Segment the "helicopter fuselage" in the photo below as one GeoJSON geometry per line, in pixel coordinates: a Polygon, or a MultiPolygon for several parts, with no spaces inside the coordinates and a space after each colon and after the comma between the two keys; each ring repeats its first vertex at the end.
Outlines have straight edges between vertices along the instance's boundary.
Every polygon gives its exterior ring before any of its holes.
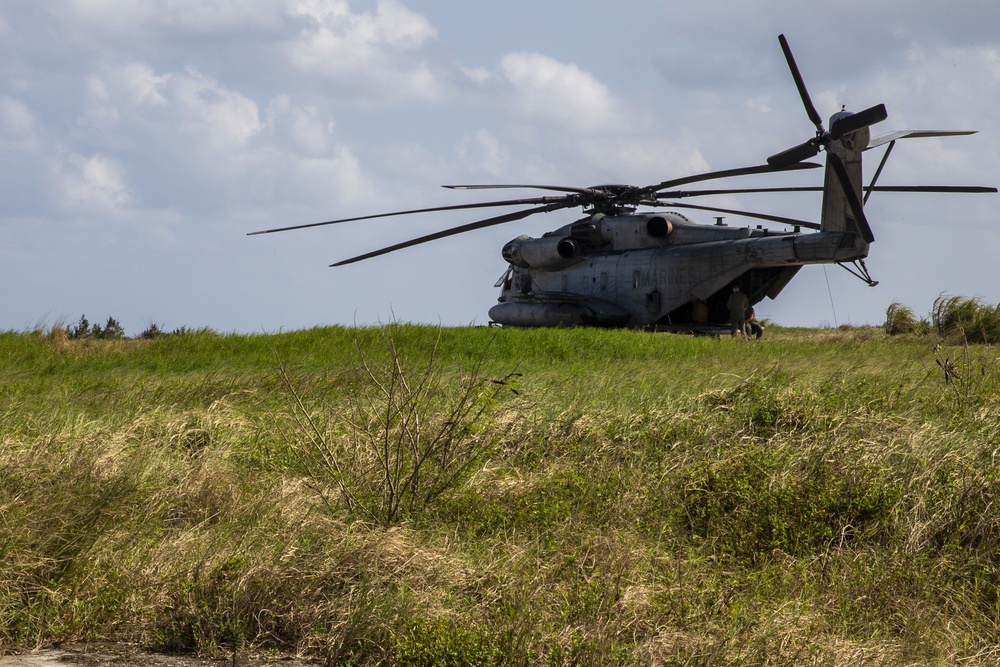
{"type": "Polygon", "coordinates": [[[505,245],[503,255],[510,267],[500,282],[500,299],[489,311],[492,322],[510,326],[678,326],[723,325],[728,319],[727,299],[732,284],[739,284],[753,305],[766,297],[775,298],[804,264],[853,261],[867,256],[868,244],[854,232],[781,232],[760,228],[697,224],[675,212],[647,214],[626,212],[612,215],[595,214],[536,239],[522,236],[505,245]]]}

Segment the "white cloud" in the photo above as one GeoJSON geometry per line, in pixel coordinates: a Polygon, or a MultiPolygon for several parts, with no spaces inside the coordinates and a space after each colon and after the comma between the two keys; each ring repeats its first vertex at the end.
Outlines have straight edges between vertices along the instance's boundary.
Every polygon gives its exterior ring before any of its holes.
{"type": "MultiPolygon", "coordinates": [[[[996,107],[996,92],[1000,87],[1000,48],[992,45],[979,45],[960,48],[936,45],[907,49],[904,67],[882,72],[863,81],[858,90],[866,103],[885,102],[889,116],[888,120],[872,128],[875,135],[898,129],[955,130],[977,130],[981,133],[970,137],[907,140],[895,148],[887,167],[884,182],[975,184],[986,182],[1000,170],[1000,146],[993,137],[992,116],[996,107]]],[[[943,205],[966,204],[957,198],[939,198],[943,205]]]]}
{"type": "Polygon", "coordinates": [[[709,171],[711,167],[699,148],[699,142],[690,137],[669,138],[619,138],[611,137],[582,143],[579,148],[582,158],[596,169],[603,168],[608,177],[620,182],[643,186],[685,175],[709,171]]]}
{"type": "Polygon", "coordinates": [[[348,0],[299,0],[290,5],[290,14],[311,19],[314,24],[313,36],[338,42],[341,46],[354,45],[369,53],[380,45],[401,48],[416,48],[436,35],[436,31],[424,17],[394,0],[380,0],[374,13],[353,14],[348,0]]]}
{"type": "Polygon", "coordinates": [[[166,80],[166,94],[183,116],[182,129],[232,145],[242,144],[260,131],[262,127],[256,103],[237,92],[230,90],[213,79],[192,68],[181,74],[169,75],[166,80]]]}
{"type": "MultiPolygon", "coordinates": [[[[243,30],[271,26],[278,22],[286,2],[279,0],[255,0],[251,3],[244,0],[161,0],[157,2],[143,3],[151,7],[159,23],[178,26],[202,32],[230,32],[236,29],[243,30]]],[[[113,4],[118,4],[118,0],[114,0],[113,4]]]]}
{"type": "Polygon", "coordinates": [[[166,126],[197,137],[199,141],[218,147],[233,147],[241,145],[260,132],[263,127],[257,105],[254,101],[192,67],[180,72],[157,74],[148,64],[132,63],[108,75],[108,81],[91,81],[91,91],[104,91],[94,95],[94,102],[101,106],[97,109],[103,117],[109,113],[108,108],[115,103],[115,92],[107,92],[112,87],[119,88],[117,104],[128,105],[130,113],[148,121],[155,120],[166,126]]]}
{"type": "Polygon", "coordinates": [[[51,9],[54,15],[65,17],[75,24],[83,23],[91,30],[99,33],[128,34],[150,31],[155,32],[167,28],[190,32],[230,32],[236,29],[244,30],[272,26],[280,22],[282,11],[286,2],[282,0],[256,0],[252,3],[241,0],[162,0],[155,2],[148,0],[67,0],[62,6],[51,9]]]}
{"type": "Polygon", "coordinates": [[[129,101],[133,103],[157,105],[166,105],[167,101],[161,92],[166,82],[166,77],[156,75],[152,68],[142,63],[132,63],[123,67],[118,75],[130,97],[129,101]]]}
{"type": "Polygon", "coordinates": [[[115,170],[100,170],[102,162],[74,162],[72,169],[57,170],[62,177],[58,186],[66,201],[95,203],[103,198],[106,206],[127,207],[140,202],[145,207],[191,215],[209,210],[218,217],[233,211],[252,211],[263,206],[298,206],[311,201],[329,207],[368,196],[373,189],[357,155],[334,136],[335,120],[322,107],[298,104],[290,94],[278,94],[259,109],[256,102],[235,89],[195,69],[161,73],[145,63],[133,63],[93,76],[87,83],[86,105],[77,122],[87,141],[112,141],[104,155],[116,157],[115,170]],[[120,182],[133,183],[131,196],[113,184],[115,174],[120,182]]]}
{"type": "Polygon", "coordinates": [[[315,107],[304,108],[293,105],[291,98],[287,95],[280,95],[268,103],[266,110],[266,127],[277,135],[288,139],[296,150],[308,155],[322,155],[330,149],[330,138],[334,124],[332,120],[323,120],[315,107]]]}
{"type": "Polygon", "coordinates": [[[0,97],[0,145],[7,151],[16,151],[21,152],[34,149],[38,146],[37,129],[35,119],[28,107],[21,101],[6,97],[0,97]]]}
{"type": "Polygon", "coordinates": [[[375,193],[356,156],[345,146],[337,144],[329,157],[296,160],[298,174],[297,179],[311,187],[313,197],[320,192],[332,193],[335,201],[342,204],[354,204],[368,201],[375,197],[375,193]]]}
{"type": "Polygon", "coordinates": [[[58,196],[63,205],[71,209],[96,209],[106,211],[120,210],[129,203],[130,197],[123,181],[123,171],[113,160],[101,155],[86,157],[74,155],[69,157],[60,165],[57,180],[59,191],[58,196]]]}
{"type": "Polygon", "coordinates": [[[379,0],[374,12],[353,13],[347,0],[298,0],[290,5],[290,15],[306,20],[300,38],[291,45],[291,61],[302,70],[317,74],[353,91],[370,91],[369,97],[376,96],[383,99],[435,99],[441,94],[441,86],[430,66],[421,55],[422,48],[436,36],[436,31],[427,19],[395,0],[379,0]]]}
{"type": "Polygon", "coordinates": [[[470,136],[463,137],[458,146],[458,156],[462,161],[471,163],[475,170],[489,176],[500,176],[505,174],[508,166],[509,152],[497,137],[487,129],[480,129],[470,136]]]}
{"type": "Polygon", "coordinates": [[[141,0],[69,0],[60,7],[58,2],[48,8],[53,16],[62,16],[79,25],[83,24],[90,28],[99,27],[108,32],[132,31],[155,15],[156,9],[155,4],[141,0]]]}
{"type": "Polygon", "coordinates": [[[86,108],[77,121],[81,127],[103,132],[112,131],[114,127],[121,119],[119,109],[114,105],[105,81],[95,76],[90,76],[87,80],[86,108]]]}
{"type": "Polygon", "coordinates": [[[470,82],[477,85],[481,85],[486,83],[491,79],[491,74],[489,70],[485,68],[461,68],[461,71],[464,77],[470,82]]]}
{"type": "Polygon", "coordinates": [[[771,95],[761,95],[745,100],[744,105],[751,112],[759,114],[768,114],[772,112],[771,103],[771,95]]]}
{"type": "Polygon", "coordinates": [[[912,49],[909,53],[909,67],[907,72],[906,91],[919,94],[928,106],[952,105],[957,107],[969,104],[974,98],[981,99],[985,92],[993,90],[1000,84],[1000,46],[980,46],[969,48],[941,47],[928,50],[912,49]],[[935,97],[926,98],[933,92],[935,97]]]}
{"type": "Polygon", "coordinates": [[[576,132],[591,133],[602,131],[626,131],[632,128],[635,120],[622,103],[595,77],[574,64],[563,63],[542,54],[521,52],[509,54],[502,58],[501,67],[503,75],[516,91],[516,107],[522,115],[567,127],[576,132]]]}

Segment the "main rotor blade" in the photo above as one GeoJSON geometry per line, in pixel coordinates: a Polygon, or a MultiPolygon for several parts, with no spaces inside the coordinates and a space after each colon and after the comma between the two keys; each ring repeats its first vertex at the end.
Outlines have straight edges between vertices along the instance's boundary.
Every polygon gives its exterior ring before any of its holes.
{"type": "Polygon", "coordinates": [[[812,169],[821,167],[817,164],[797,162],[796,164],[773,166],[768,164],[749,167],[723,170],[699,174],[665,181],[658,184],[640,188],[639,192],[643,194],[649,194],[669,188],[691,183],[737,176],[779,172],[812,169]]]}
{"type": "Polygon", "coordinates": [[[819,186],[799,186],[797,187],[748,188],[719,189],[705,190],[679,190],[657,193],[657,198],[662,199],[674,199],[692,197],[723,195],[734,194],[767,193],[804,192],[820,192],[824,189],[819,186]]]}
{"type": "MultiPolygon", "coordinates": [[[[736,194],[803,192],[822,192],[823,188],[819,186],[802,186],[796,187],[748,188],[705,190],[680,190],[660,193],[656,196],[661,199],[676,199],[680,198],[736,194]]],[[[998,193],[997,188],[982,186],[868,186],[864,187],[864,192],[904,192],[927,193],[998,193]]]]}
{"type": "MultiPolygon", "coordinates": [[[[770,165],[763,165],[745,168],[730,169],[704,173],[665,181],[660,184],[637,188],[639,194],[647,194],[668,187],[707,180],[719,179],[728,177],[772,172],[818,168],[819,164],[806,164],[784,165],[778,169],[770,165]]],[[[547,190],[585,195],[596,194],[601,191],[601,187],[589,188],[579,188],[564,186],[521,184],[477,184],[475,185],[446,185],[441,187],[458,190],[501,189],[526,188],[547,190]]]]}
{"type": "Polygon", "coordinates": [[[871,187],[872,189],[877,182],[880,176],[895,145],[896,141],[891,141],[883,155],[870,183],[867,191],[865,192],[862,204],[866,205],[872,193],[871,187]]]}
{"type": "Polygon", "coordinates": [[[256,235],[301,229],[348,222],[422,213],[506,206],[518,205],[558,203],[565,201],[567,197],[536,197],[510,200],[453,205],[401,211],[340,219],[314,223],[310,223],[252,232],[246,235],[256,235]]]}
{"type": "Polygon", "coordinates": [[[442,185],[443,188],[455,190],[473,190],[496,189],[538,189],[561,192],[584,194],[591,192],[591,190],[586,188],[579,188],[564,186],[520,184],[478,184],[476,185],[442,185]]]}
{"type": "Polygon", "coordinates": [[[822,119],[813,104],[800,72],[797,66],[785,36],[781,34],[778,39],[803,104],[810,120],[816,127],[819,132],[823,132],[822,119]]]}
{"type": "Polygon", "coordinates": [[[831,139],[836,140],[847,134],[883,121],[888,117],[886,108],[884,104],[880,104],[838,120],[834,122],[831,126],[829,134],[831,139]]]}
{"type": "Polygon", "coordinates": [[[716,207],[704,206],[674,202],[662,202],[658,205],[665,207],[673,207],[724,213],[734,215],[747,217],[769,221],[794,226],[800,226],[812,229],[820,229],[820,224],[780,216],[716,207]]]}
{"type": "Polygon", "coordinates": [[[330,265],[332,267],[342,266],[389,253],[398,250],[454,235],[521,219],[537,213],[545,213],[572,206],[574,204],[564,201],[506,214],[440,231],[383,248],[338,262],[330,265]]]}
{"type": "Polygon", "coordinates": [[[838,178],[847,201],[855,217],[855,221],[858,226],[862,238],[869,244],[875,241],[874,236],[863,209],[863,205],[856,193],[845,166],[840,157],[835,152],[827,152],[828,163],[832,166],[838,178]]]}
{"type": "Polygon", "coordinates": [[[997,193],[998,189],[994,187],[978,186],[874,186],[865,190],[884,192],[912,192],[935,193],[997,193]]]}

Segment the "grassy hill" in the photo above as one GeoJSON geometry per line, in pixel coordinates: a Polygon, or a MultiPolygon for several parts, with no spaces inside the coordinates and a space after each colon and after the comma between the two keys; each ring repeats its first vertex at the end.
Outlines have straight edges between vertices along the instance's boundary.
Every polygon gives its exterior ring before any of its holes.
{"type": "Polygon", "coordinates": [[[185,332],[144,340],[69,340],[63,331],[0,334],[0,653],[69,640],[120,639],[168,651],[298,653],[333,664],[954,664],[996,664],[1000,657],[1000,360],[993,346],[944,346],[930,334],[887,337],[877,328],[836,331],[770,329],[760,342],[622,331],[454,328],[393,325],[376,328],[332,328],[254,336],[185,332]]]}

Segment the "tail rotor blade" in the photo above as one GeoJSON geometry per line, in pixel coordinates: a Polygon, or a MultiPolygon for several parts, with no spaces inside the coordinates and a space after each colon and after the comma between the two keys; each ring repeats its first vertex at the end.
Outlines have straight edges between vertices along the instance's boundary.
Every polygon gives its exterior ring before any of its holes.
{"type": "Polygon", "coordinates": [[[816,156],[819,152],[819,145],[813,139],[771,156],[767,158],[768,165],[777,168],[787,167],[788,166],[816,156]]]}
{"type": "Polygon", "coordinates": [[[835,140],[839,139],[845,135],[855,131],[875,124],[885,120],[888,116],[886,108],[883,103],[862,111],[851,115],[836,121],[831,126],[829,134],[831,139],[835,140]]]}
{"type": "Polygon", "coordinates": [[[822,120],[813,103],[804,82],[793,56],[785,36],[781,34],[778,39],[803,104],[810,120],[816,127],[818,131],[823,132],[822,120]]]}

